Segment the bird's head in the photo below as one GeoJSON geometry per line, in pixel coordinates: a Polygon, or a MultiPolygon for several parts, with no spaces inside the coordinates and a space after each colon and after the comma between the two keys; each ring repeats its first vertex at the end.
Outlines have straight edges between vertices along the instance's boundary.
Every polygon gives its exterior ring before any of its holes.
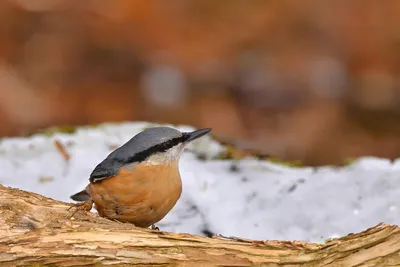
{"type": "Polygon", "coordinates": [[[173,128],[167,127],[153,127],[145,130],[136,135],[124,145],[114,152],[120,157],[125,158],[132,163],[145,161],[146,163],[157,164],[162,164],[178,160],[185,146],[191,142],[209,133],[212,129],[208,128],[202,129],[191,132],[181,132],[173,128]]]}

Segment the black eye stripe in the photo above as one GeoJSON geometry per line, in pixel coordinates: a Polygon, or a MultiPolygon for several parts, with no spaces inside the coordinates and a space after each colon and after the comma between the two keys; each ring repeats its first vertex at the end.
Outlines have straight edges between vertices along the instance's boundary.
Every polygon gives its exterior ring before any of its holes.
{"type": "Polygon", "coordinates": [[[130,157],[122,164],[127,164],[135,162],[140,162],[145,160],[150,156],[153,154],[158,153],[164,152],[173,147],[179,144],[184,142],[189,138],[188,134],[183,133],[182,136],[175,138],[169,140],[163,143],[159,144],[156,145],[136,154],[131,157],[130,157]]]}

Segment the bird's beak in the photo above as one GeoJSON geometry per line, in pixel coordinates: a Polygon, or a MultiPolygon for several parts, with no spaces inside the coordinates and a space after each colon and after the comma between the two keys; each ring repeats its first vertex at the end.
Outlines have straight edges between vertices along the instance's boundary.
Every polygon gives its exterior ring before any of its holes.
{"type": "Polygon", "coordinates": [[[185,133],[185,134],[190,137],[186,140],[186,142],[190,142],[203,136],[209,133],[212,129],[210,128],[204,128],[206,129],[202,129],[187,133],[185,133]]]}

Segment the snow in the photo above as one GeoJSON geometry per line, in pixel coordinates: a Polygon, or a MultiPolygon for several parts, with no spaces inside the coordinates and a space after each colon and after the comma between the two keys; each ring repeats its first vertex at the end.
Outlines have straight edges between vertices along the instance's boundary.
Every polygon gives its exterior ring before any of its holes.
{"type": "MultiPolygon", "coordinates": [[[[299,240],[321,242],[325,239],[361,231],[380,222],[399,225],[400,219],[398,200],[400,193],[400,160],[392,161],[385,159],[370,157],[361,158],[349,166],[339,167],[326,166],[318,168],[302,167],[289,167],[267,161],[250,158],[239,160],[221,160],[217,157],[225,148],[207,135],[191,144],[181,157],[180,167],[183,184],[182,196],[174,208],[157,226],[166,231],[183,232],[203,235],[208,232],[253,239],[299,240]]],[[[73,134],[56,134],[49,136],[38,134],[28,138],[5,138],[0,141],[0,184],[31,191],[62,201],[72,202],[68,196],[86,187],[89,176],[94,167],[110,153],[116,146],[120,146],[134,135],[153,124],[138,122],[139,123],[105,124],[95,127],[81,127],[73,134]],[[66,160],[55,145],[55,140],[60,141],[70,156],[70,160],[66,160]]],[[[176,126],[180,131],[191,131],[195,128],[187,126],[176,126]]]]}

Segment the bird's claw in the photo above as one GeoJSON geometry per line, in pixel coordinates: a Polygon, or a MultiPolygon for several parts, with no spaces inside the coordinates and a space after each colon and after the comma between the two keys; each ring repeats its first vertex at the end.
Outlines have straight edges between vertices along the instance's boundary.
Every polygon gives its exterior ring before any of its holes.
{"type": "Polygon", "coordinates": [[[92,209],[93,205],[93,201],[91,200],[87,200],[89,201],[81,202],[77,203],[71,206],[67,209],[68,211],[72,208],[76,208],[76,209],[69,218],[71,218],[79,211],[83,211],[88,212],[92,209]]]}

